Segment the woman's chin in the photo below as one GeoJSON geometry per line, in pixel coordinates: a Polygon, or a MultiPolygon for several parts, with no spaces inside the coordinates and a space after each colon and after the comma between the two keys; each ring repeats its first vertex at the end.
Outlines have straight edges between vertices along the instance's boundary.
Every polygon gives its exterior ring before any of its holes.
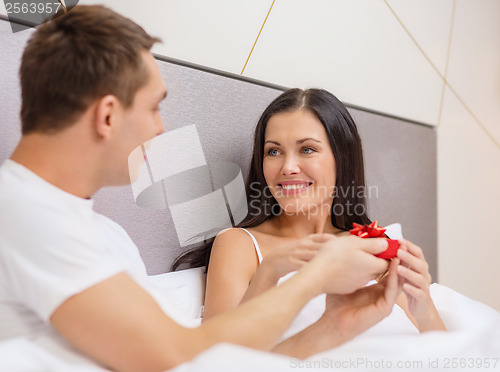
{"type": "Polygon", "coordinates": [[[321,208],[315,204],[310,204],[298,205],[295,203],[291,204],[280,204],[282,212],[282,214],[291,215],[302,216],[317,217],[322,215],[325,217],[329,216],[329,208],[321,208]]]}

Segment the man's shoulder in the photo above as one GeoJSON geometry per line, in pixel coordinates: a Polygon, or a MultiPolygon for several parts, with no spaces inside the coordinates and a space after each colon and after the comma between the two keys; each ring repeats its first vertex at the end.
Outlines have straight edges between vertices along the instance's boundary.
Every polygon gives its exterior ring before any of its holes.
{"type": "Polygon", "coordinates": [[[36,241],[39,246],[46,244],[78,244],[74,242],[90,245],[98,244],[103,239],[109,240],[113,239],[124,243],[130,243],[130,239],[124,229],[120,225],[109,218],[93,210],[93,202],[67,193],[41,180],[37,179],[36,175],[26,174],[21,168],[19,172],[15,165],[9,170],[10,165],[0,167],[0,240],[6,246],[10,244],[18,245],[36,241]]]}
{"type": "Polygon", "coordinates": [[[38,198],[42,201],[44,200],[43,196],[38,194],[33,186],[22,180],[11,165],[6,161],[0,168],[0,215],[10,215],[14,217],[16,211],[24,208],[28,209],[29,205],[32,205],[34,200],[38,198]]]}
{"type": "Polygon", "coordinates": [[[2,166],[0,169],[0,216],[8,217],[12,219],[18,218],[25,219],[27,223],[33,217],[37,217],[40,215],[50,215],[57,211],[59,206],[50,194],[39,188],[37,184],[24,179],[14,172],[2,166]]]}
{"type": "Polygon", "coordinates": [[[35,181],[34,183],[33,175],[30,175],[31,172],[20,165],[10,160],[6,160],[0,167],[0,203],[9,203],[9,201],[17,203],[30,199],[31,200],[38,198],[41,200],[46,200],[49,196],[38,192],[39,186],[35,181]]]}

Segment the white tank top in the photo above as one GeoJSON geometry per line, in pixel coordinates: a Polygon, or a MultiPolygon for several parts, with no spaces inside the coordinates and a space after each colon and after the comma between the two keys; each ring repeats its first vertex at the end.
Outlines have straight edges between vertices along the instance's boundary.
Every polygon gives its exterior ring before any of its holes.
{"type": "Polygon", "coordinates": [[[259,266],[262,262],[262,254],[260,248],[254,235],[244,228],[240,228],[244,231],[250,236],[254,244],[254,247],[256,251],[258,258],[259,262],[259,266]]]}

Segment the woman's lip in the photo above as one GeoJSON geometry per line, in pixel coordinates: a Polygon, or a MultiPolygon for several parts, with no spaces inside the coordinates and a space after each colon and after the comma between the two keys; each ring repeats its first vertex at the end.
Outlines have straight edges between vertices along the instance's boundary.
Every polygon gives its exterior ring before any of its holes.
{"type": "Polygon", "coordinates": [[[313,183],[309,181],[300,181],[296,180],[294,181],[283,181],[278,183],[278,186],[285,185],[298,185],[307,184],[309,185],[313,183]]]}
{"type": "Polygon", "coordinates": [[[278,184],[279,190],[285,195],[296,195],[301,193],[308,189],[312,184],[312,182],[296,181],[287,181],[278,184]],[[287,187],[294,186],[298,186],[295,188],[284,188],[283,186],[287,187]]]}

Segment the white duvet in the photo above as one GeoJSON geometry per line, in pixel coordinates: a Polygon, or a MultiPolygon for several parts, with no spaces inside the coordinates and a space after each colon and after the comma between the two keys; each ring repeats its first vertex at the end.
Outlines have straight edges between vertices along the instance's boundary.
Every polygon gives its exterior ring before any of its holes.
{"type": "MultiPolygon", "coordinates": [[[[500,370],[500,314],[486,305],[472,300],[444,286],[432,284],[431,295],[449,332],[431,332],[419,335],[400,308],[395,307],[391,315],[363,334],[343,345],[302,361],[286,357],[227,344],[218,345],[206,351],[190,362],[179,367],[174,371],[249,371],[322,370],[327,369],[361,371],[401,371],[461,371],[468,370],[489,371],[500,370]]],[[[0,342],[0,371],[16,372],[41,371],[103,371],[102,367],[76,353],[68,346],[61,355],[61,345],[52,345],[46,341],[19,338],[0,342]]],[[[184,313],[196,318],[203,300],[203,272],[199,268],[181,272],[165,274],[150,278],[161,291],[184,313]]]]}
{"type": "Polygon", "coordinates": [[[388,317],[364,333],[347,343],[336,348],[318,354],[305,360],[301,360],[248,349],[227,344],[221,344],[203,353],[190,362],[177,368],[175,372],[188,371],[291,371],[300,370],[381,371],[500,371],[500,314],[488,306],[470,299],[444,286],[433,284],[430,291],[437,308],[449,332],[431,332],[419,334],[402,309],[396,306],[388,317]]]}

